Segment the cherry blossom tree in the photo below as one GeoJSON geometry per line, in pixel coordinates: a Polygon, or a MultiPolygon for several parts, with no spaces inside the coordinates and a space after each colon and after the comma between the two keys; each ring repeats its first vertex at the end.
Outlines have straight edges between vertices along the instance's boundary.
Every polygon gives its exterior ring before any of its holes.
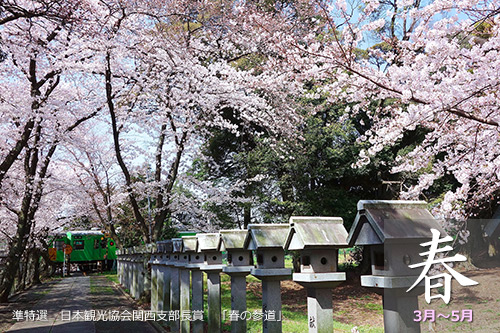
{"type": "Polygon", "coordinates": [[[416,142],[413,150],[400,156],[392,171],[420,173],[417,184],[407,184],[402,197],[408,199],[418,198],[439,179],[447,175],[452,175],[460,185],[445,194],[438,207],[441,217],[462,219],[477,211],[478,206],[497,198],[500,184],[500,152],[498,148],[500,115],[498,110],[499,62],[499,24],[500,14],[498,1],[386,1],[382,2],[366,0],[362,12],[356,11],[352,4],[344,2],[314,1],[323,14],[318,18],[320,30],[312,32],[308,38],[284,38],[274,45],[276,50],[288,55],[289,62],[301,71],[298,79],[312,77],[324,83],[320,92],[328,95],[332,103],[354,103],[349,112],[368,112],[373,129],[359,139],[369,141],[370,148],[361,152],[359,165],[370,163],[370,157],[400,141],[405,135],[419,129],[427,133],[422,142],[416,142]],[[370,39],[375,31],[382,44],[371,46],[370,39]],[[386,11],[379,14],[383,5],[386,11]],[[373,106],[376,112],[368,111],[373,106]],[[373,16],[378,9],[378,16],[373,16]]]}
{"type": "Polygon", "coordinates": [[[294,82],[289,72],[262,67],[260,72],[237,68],[237,61],[256,52],[259,43],[243,33],[241,18],[242,8],[234,8],[231,3],[170,1],[168,6],[148,3],[142,5],[136,3],[131,7],[123,6],[113,12],[106,28],[108,42],[95,43],[94,53],[101,54],[102,63],[95,65],[104,73],[106,100],[117,161],[122,172],[128,197],[137,223],[146,241],[160,239],[163,227],[172,214],[175,184],[181,171],[186,169],[193,153],[200,144],[200,138],[207,129],[215,127],[226,128],[237,133],[237,128],[223,117],[224,110],[237,113],[243,122],[255,122],[273,133],[293,131],[293,125],[298,118],[288,103],[290,93],[299,88],[294,82]],[[146,184],[134,181],[134,159],[138,154],[144,156],[153,167],[152,180],[146,184]],[[154,197],[154,222],[150,231],[144,212],[139,205],[145,193],[154,197]]]}
{"type": "Polygon", "coordinates": [[[65,180],[64,190],[71,198],[72,202],[71,206],[77,216],[81,216],[96,222],[96,226],[110,233],[112,239],[116,242],[117,246],[121,247],[121,242],[115,228],[114,218],[118,205],[123,202],[123,195],[117,187],[117,170],[114,170],[115,160],[112,146],[105,136],[94,133],[91,127],[103,127],[99,121],[94,121],[82,125],[72,133],[71,143],[64,147],[64,157],[60,159],[61,168],[67,169],[68,175],[65,180]]]}
{"type": "Polygon", "coordinates": [[[89,8],[84,3],[82,7],[73,7],[69,3],[67,8],[69,12],[62,10],[57,14],[52,10],[57,10],[56,4],[29,2],[2,2],[3,17],[0,35],[2,42],[2,76],[0,80],[0,112],[2,136],[2,144],[0,148],[0,228],[10,241],[7,261],[0,286],[0,300],[6,301],[11,289],[20,260],[35,229],[36,222],[49,213],[45,210],[38,214],[41,203],[45,202],[44,197],[48,180],[54,171],[51,167],[51,161],[55,159],[57,147],[68,138],[69,134],[82,123],[96,115],[99,109],[96,105],[99,101],[82,81],[81,74],[73,71],[81,59],[78,38],[85,30],[76,30],[85,21],[83,15],[77,20],[69,15],[89,8]],[[41,9],[46,4],[50,13],[41,9]]]}
{"type": "Polygon", "coordinates": [[[76,8],[79,6],[78,1],[73,1],[51,0],[47,1],[41,0],[33,0],[29,1],[23,0],[5,0],[0,3],[0,26],[19,19],[25,19],[42,18],[56,22],[67,21],[71,20],[76,8]]]}

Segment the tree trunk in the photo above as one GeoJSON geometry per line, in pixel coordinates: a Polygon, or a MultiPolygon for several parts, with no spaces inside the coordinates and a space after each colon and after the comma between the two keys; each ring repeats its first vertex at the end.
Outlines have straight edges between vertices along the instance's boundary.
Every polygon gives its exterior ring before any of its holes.
{"type": "Polygon", "coordinates": [[[300,253],[297,251],[293,251],[292,254],[292,258],[293,272],[296,273],[300,273],[300,253]]]}
{"type": "Polygon", "coordinates": [[[105,82],[106,99],[111,119],[113,139],[116,158],[125,179],[127,192],[130,204],[131,204],[135,220],[138,224],[142,232],[142,238],[145,243],[149,242],[150,236],[148,227],[146,225],[144,218],[140,212],[140,208],[132,188],[132,179],[129,171],[122,157],[119,136],[120,133],[118,128],[112,89],[112,80],[111,64],[110,60],[111,56],[110,52],[106,52],[105,82]]]}
{"type": "Polygon", "coordinates": [[[13,287],[16,275],[20,267],[20,258],[21,258],[25,248],[26,240],[28,234],[31,227],[27,225],[27,220],[20,218],[18,224],[18,229],[15,237],[10,248],[6,259],[6,263],[4,271],[2,284],[0,286],[0,302],[4,303],[7,302],[12,288],[13,287]]]}
{"type": "Polygon", "coordinates": [[[251,205],[249,204],[244,204],[244,229],[247,229],[248,226],[251,222],[251,205]]]}
{"type": "Polygon", "coordinates": [[[48,256],[48,252],[47,248],[45,248],[39,252],[44,261],[43,270],[42,268],[43,275],[48,277],[53,276],[55,272],[56,266],[49,258],[48,256]]]}
{"type": "Polygon", "coordinates": [[[26,257],[26,267],[24,276],[23,289],[23,290],[31,286],[32,281],[33,277],[34,259],[33,249],[29,249],[27,252],[26,257]]]}
{"type": "Polygon", "coordinates": [[[21,260],[21,269],[19,273],[19,279],[20,283],[17,288],[17,291],[20,291],[26,289],[26,281],[29,264],[29,255],[27,259],[26,257],[24,264],[21,260]]]}
{"type": "Polygon", "coordinates": [[[484,240],[482,236],[483,232],[479,221],[471,221],[467,223],[467,229],[470,233],[470,234],[464,247],[466,255],[469,259],[469,263],[475,266],[479,261],[484,260],[487,256],[487,245],[484,240]]]}
{"type": "Polygon", "coordinates": [[[498,235],[490,238],[489,237],[488,250],[488,255],[490,258],[494,258],[499,256],[500,254],[500,243],[498,239],[499,236],[498,235]]]}
{"type": "Polygon", "coordinates": [[[41,284],[40,277],[40,253],[39,249],[34,249],[33,254],[33,277],[31,283],[33,285],[41,284]]]}
{"type": "Polygon", "coordinates": [[[360,275],[367,274],[371,274],[371,261],[370,250],[368,246],[364,246],[362,252],[362,258],[357,269],[360,275]]]}

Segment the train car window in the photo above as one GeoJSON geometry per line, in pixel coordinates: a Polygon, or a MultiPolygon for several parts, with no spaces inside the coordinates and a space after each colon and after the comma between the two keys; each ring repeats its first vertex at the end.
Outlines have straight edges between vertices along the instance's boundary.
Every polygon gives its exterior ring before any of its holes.
{"type": "Polygon", "coordinates": [[[103,249],[107,248],[107,241],[108,240],[104,239],[102,240],[101,241],[101,246],[103,249]]]}
{"type": "Polygon", "coordinates": [[[98,239],[94,239],[94,249],[98,249],[99,247],[99,240],[98,239]]]}
{"type": "Polygon", "coordinates": [[[63,240],[59,240],[55,241],[55,247],[57,251],[61,251],[63,250],[64,242],[63,240]]]}
{"type": "Polygon", "coordinates": [[[84,248],[84,240],[75,240],[74,243],[74,249],[77,250],[83,250],[84,248]]]}

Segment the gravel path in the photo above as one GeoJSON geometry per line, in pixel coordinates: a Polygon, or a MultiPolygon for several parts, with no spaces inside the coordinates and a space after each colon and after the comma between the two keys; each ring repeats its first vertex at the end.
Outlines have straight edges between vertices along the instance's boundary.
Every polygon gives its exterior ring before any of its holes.
{"type": "Polygon", "coordinates": [[[7,332],[24,333],[54,333],[71,332],[84,333],[125,332],[139,332],[152,333],[157,332],[149,323],[133,317],[134,313],[139,313],[135,304],[116,289],[111,281],[104,276],[75,276],[65,278],[55,282],[43,289],[41,298],[34,305],[19,299],[12,303],[3,306],[2,310],[4,317],[10,313],[10,320],[14,323],[7,332]],[[16,316],[13,311],[17,311],[17,320],[13,317],[16,316]]]}

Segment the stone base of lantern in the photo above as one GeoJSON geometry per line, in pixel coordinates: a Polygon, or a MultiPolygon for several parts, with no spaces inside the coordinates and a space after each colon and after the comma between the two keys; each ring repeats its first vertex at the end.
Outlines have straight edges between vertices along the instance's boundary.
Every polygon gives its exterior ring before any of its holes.
{"type": "MultiPolygon", "coordinates": [[[[190,274],[190,270],[181,267],[180,272],[180,313],[186,313],[190,311],[190,281],[191,283],[190,274]]],[[[190,333],[190,320],[181,320],[180,325],[181,323],[181,333],[190,333]]]]}
{"type": "MultiPolygon", "coordinates": [[[[170,269],[170,288],[171,292],[170,297],[170,311],[180,311],[180,269],[172,265],[170,269]]],[[[174,320],[169,323],[172,332],[180,332],[180,320],[174,320]]]]}
{"type": "Polygon", "coordinates": [[[307,297],[308,319],[309,333],[320,333],[333,332],[333,313],[332,292],[332,288],[307,288],[307,297]]]}
{"type": "MultiPolygon", "coordinates": [[[[193,268],[191,272],[192,284],[192,311],[198,311],[203,314],[203,273],[198,269],[193,268]]],[[[192,333],[204,333],[204,325],[203,320],[196,319],[192,321],[192,333]]],[[[187,266],[194,265],[199,265],[197,264],[191,264],[187,266]]]]}
{"type": "Polygon", "coordinates": [[[277,268],[263,269],[253,268],[251,274],[261,280],[262,280],[262,311],[264,315],[263,320],[263,333],[282,332],[281,311],[282,309],[280,281],[283,280],[290,279],[291,275],[291,269],[285,268],[277,268]],[[274,314],[277,320],[268,320],[269,314],[274,314]]]}
{"type": "Polygon", "coordinates": [[[227,266],[220,264],[222,265],[210,265],[202,264],[204,265],[200,265],[199,269],[207,273],[210,272],[222,272],[223,268],[227,266]]]}
{"type": "Polygon", "coordinates": [[[361,285],[365,287],[374,287],[377,292],[383,296],[384,328],[384,332],[389,333],[405,332],[412,333],[420,333],[420,323],[414,321],[415,316],[413,312],[419,310],[418,301],[418,296],[424,292],[423,281],[409,292],[405,291],[417,280],[418,276],[389,277],[381,276],[370,276],[361,276],[361,285]]]}
{"type": "MultiPolygon", "coordinates": [[[[228,266],[223,268],[223,272],[231,276],[231,310],[236,312],[241,315],[243,312],[247,311],[246,294],[246,276],[250,273],[254,266],[228,266]]],[[[240,320],[231,321],[231,333],[247,332],[247,324],[246,319],[238,319],[240,320]]]]}
{"type": "Polygon", "coordinates": [[[173,266],[177,268],[182,269],[186,268],[187,263],[183,262],[176,262],[173,266]]]}
{"type": "Polygon", "coordinates": [[[221,332],[221,294],[220,273],[225,265],[202,265],[199,269],[207,274],[208,306],[208,332],[221,332]]]}
{"type": "Polygon", "coordinates": [[[291,278],[291,269],[287,268],[270,268],[266,269],[258,268],[254,268],[250,271],[252,275],[259,279],[264,280],[264,279],[269,281],[272,280],[279,281],[289,279],[291,278]]]}
{"type": "Polygon", "coordinates": [[[245,276],[249,274],[251,274],[250,273],[254,267],[255,266],[226,266],[223,268],[223,272],[229,275],[244,274],[245,276]]]}
{"type": "Polygon", "coordinates": [[[171,293],[170,282],[171,280],[170,267],[166,266],[163,261],[163,264],[160,264],[157,275],[158,305],[158,311],[170,311],[170,298],[171,293]]]}
{"type": "Polygon", "coordinates": [[[308,324],[310,333],[314,333],[333,332],[333,318],[332,289],[346,280],[346,274],[343,272],[332,272],[328,273],[293,273],[293,280],[307,289],[308,324]]]}
{"type": "Polygon", "coordinates": [[[156,263],[151,262],[151,311],[156,312],[158,311],[158,285],[157,281],[158,279],[157,277],[159,265],[156,263]]]}
{"type": "Polygon", "coordinates": [[[301,285],[306,288],[327,289],[334,288],[342,283],[346,280],[346,276],[345,272],[334,272],[330,273],[293,273],[293,280],[301,285]]]}
{"type": "MultiPolygon", "coordinates": [[[[390,289],[399,288],[404,288],[408,289],[409,287],[413,285],[418,278],[418,276],[404,276],[394,277],[386,276],[366,275],[362,275],[361,278],[361,285],[365,287],[382,288],[386,289],[386,288],[390,289]]],[[[423,286],[423,281],[417,286],[423,286]]]]}

